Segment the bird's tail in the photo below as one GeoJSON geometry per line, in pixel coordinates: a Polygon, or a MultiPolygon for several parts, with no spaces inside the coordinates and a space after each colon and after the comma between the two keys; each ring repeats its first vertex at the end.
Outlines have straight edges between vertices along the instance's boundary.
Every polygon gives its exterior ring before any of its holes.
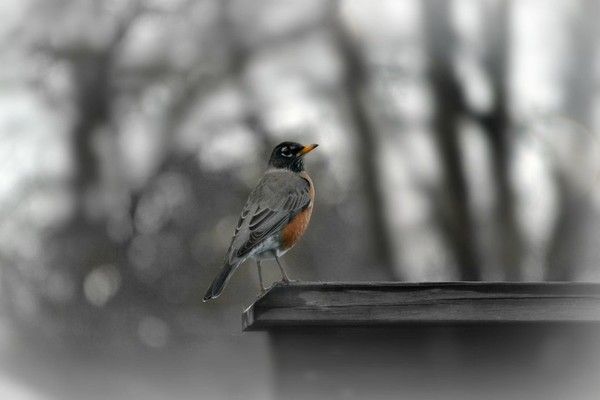
{"type": "Polygon", "coordinates": [[[221,293],[237,267],[239,263],[234,264],[226,263],[225,265],[218,275],[214,280],[208,289],[202,301],[207,301],[218,297],[221,293]]]}

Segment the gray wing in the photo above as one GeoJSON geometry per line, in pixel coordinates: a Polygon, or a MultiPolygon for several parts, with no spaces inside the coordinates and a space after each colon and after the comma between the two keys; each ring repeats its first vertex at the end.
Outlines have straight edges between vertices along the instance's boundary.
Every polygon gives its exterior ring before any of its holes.
{"type": "Polygon", "coordinates": [[[251,193],[243,209],[228,252],[228,262],[233,263],[248,256],[251,251],[272,235],[282,230],[292,218],[308,206],[311,200],[309,192],[310,188],[309,183],[306,179],[287,171],[275,171],[266,174],[251,193]]]}

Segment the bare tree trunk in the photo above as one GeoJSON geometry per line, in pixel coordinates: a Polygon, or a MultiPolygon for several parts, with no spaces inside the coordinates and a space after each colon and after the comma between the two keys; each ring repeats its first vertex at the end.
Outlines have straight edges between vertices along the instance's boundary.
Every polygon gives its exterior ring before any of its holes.
{"type": "Polygon", "coordinates": [[[361,182],[366,201],[367,219],[371,225],[369,233],[364,236],[370,240],[371,253],[374,257],[373,263],[381,267],[381,271],[388,276],[381,279],[402,279],[394,255],[393,246],[398,245],[392,241],[386,213],[384,196],[378,162],[379,153],[377,142],[377,132],[371,121],[363,101],[364,91],[368,84],[369,74],[363,57],[357,44],[353,42],[336,13],[333,15],[334,33],[346,69],[343,82],[348,95],[349,112],[352,124],[356,132],[358,141],[357,149],[359,170],[362,175],[361,182]]]}
{"type": "Polygon", "coordinates": [[[88,192],[99,177],[97,161],[92,145],[92,141],[95,130],[107,122],[109,115],[110,100],[108,90],[108,75],[109,61],[106,55],[88,55],[73,62],[76,97],[76,103],[78,107],[77,119],[74,124],[71,131],[72,145],[72,152],[74,160],[74,187],[76,198],[76,219],[85,215],[85,205],[88,192]]]}
{"type": "Polygon", "coordinates": [[[427,0],[423,2],[426,33],[427,49],[429,57],[429,74],[436,114],[432,123],[445,177],[445,196],[442,200],[449,209],[447,213],[442,213],[446,219],[443,223],[451,247],[459,267],[460,280],[481,280],[474,227],[466,178],[463,170],[457,123],[464,116],[466,107],[461,87],[453,71],[451,44],[452,31],[449,24],[450,16],[450,1],[427,0]]]}
{"type": "Polygon", "coordinates": [[[511,157],[510,118],[507,106],[508,102],[507,89],[508,76],[507,69],[509,53],[508,49],[509,35],[509,0],[503,0],[498,2],[496,7],[489,7],[484,15],[487,22],[487,56],[485,60],[485,66],[489,76],[494,96],[494,104],[491,110],[480,117],[479,121],[486,132],[491,152],[492,171],[497,189],[497,203],[494,217],[497,228],[497,237],[501,263],[505,269],[505,279],[514,281],[522,279],[522,259],[524,250],[523,237],[518,225],[515,209],[515,196],[510,179],[511,157]]]}
{"type": "Polygon", "coordinates": [[[98,161],[93,148],[93,136],[100,127],[105,126],[110,122],[112,97],[111,88],[111,77],[114,58],[118,51],[134,20],[139,13],[139,3],[135,2],[124,14],[109,42],[101,50],[81,48],[63,50],[57,48],[55,56],[67,59],[73,67],[74,83],[76,92],[75,99],[77,110],[77,118],[71,130],[72,150],[75,172],[73,182],[76,200],[75,218],[85,217],[86,200],[89,190],[96,184],[99,177],[99,170],[98,161]]]}

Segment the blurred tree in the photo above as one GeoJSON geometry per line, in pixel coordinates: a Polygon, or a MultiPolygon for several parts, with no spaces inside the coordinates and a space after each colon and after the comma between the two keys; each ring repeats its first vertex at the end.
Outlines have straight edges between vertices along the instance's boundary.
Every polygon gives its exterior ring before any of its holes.
{"type": "MultiPolygon", "coordinates": [[[[508,0],[482,3],[484,53],[480,61],[490,84],[493,105],[482,112],[467,101],[467,85],[455,72],[455,58],[461,56],[452,26],[456,2],[425,0],[422,4],[425,44],[411,36],[411,63],[415,75],[381,73],[379,66],[399,65],[404,54],[406,34],[387,26],[381,32],[360,14],[371,8],[366,2],[347,14],[343,0],[304,2],[286,4],[232,0],[123,1],[117,2],[39,0],[31,10],[35,54],[63,68],[69,88],[63,90],[61,117],[69,134],[74,210],[70,218],[41,233],[45,245],[33,270],[43,271],[34,279],[19,269],[6,272],[18,281],[9,297],[26,288],[40,302],[45,325],[62,321],[64,330],[103,333],[119,324],[103,324],[110,319],[126,320],[129,314],[157,313],[174,335],[185,329],[172,316],[179,312],[188,316],[198,311],[199,290],[218,268],[239,208],[274,142],[289,136],[333,135],[322,139],[347,146],[318,160],[310,168],[320,183],[318,205],[309,237],[300,244],[306,250],[291,252],[289,258],[309,279],[322,278],[392,280],[402,278],[394,249],[400,241],[391,234],[392,208],[405,206],[385,203],[394,189],[383,184],[383,144],[410,142],[384,140],[385,133],[404,130],[402,111],[391,95],[385,104],[372,94],[378,86],[429,85],[435,112],[432,126],[444,182],[431,193],[438,223],[446,234],[431,263],[445,264],[442,248],[448,246],[463,280],[482,279],[481,265],[487,258],[498,258],[508,280],[522,279],[522,259],[528,255],[517,219],[514,184],[511,180],[515,147],[511,137],[508,81],[511,7],[516,5],[508,0]],[[478,122],[486,137],[496,198],[492,219],[498,254],[488,255],[477,230],[472,188],[464,163],[461,121],[478,122]],[[241,136],[258,156],[237,163],[220,154],[213,143],[232,151],[241,136]],[[418,60],[423,49],[429,57],[428,82],[421,81],[422,66],[418,60]],[[96,290],[104,285],[110,289],[102,296],[96,290]],[[343,170],[346,176],[333,176],[333,169],[343,170]],[[67,294],[56,297],[57,286],[67,294]]],[[[588,224],[596,208],[574,188],[571,175],[556,173],[562,206],[548,257],[549,279],[572,279],[576,273],[572,266],[593,259],[576,250],[592,235],[588,224]]],[[[596,2],[584,2],[572,24],[572,63],[566,85],[568,114],[586,126],[591,126],[594,72],[596,2]]],[[[221,303],[229,306],[254,293],[254,288],[237,277],[233,294],[221,303]]],[[[210,321],[221,321],[216,306],[199,311],[210,321]]],[[[429,242],[410,254],[413,259],[427,256],[429,242]]],[[[414,218],[423,230],[438,231],[428,226],[429,218],[414,218]]],[[[127,325],[128,335],[137,336],[137,320],[127,325]]],[[[52,76],[39,66],[38,80],[51,80],[52,76]]],[[[428,205],[416,204],[414,213],[430,213],[428,205]]],[[[253,267],[239,272],[254,277],[253,267]]]]}
{"type": "MultiPolygon", "coordinates": [[[[598,213],[590,195],[592,186],[597,182],[589,160],[581,154],[578,161],[569,160],[569,164],[557,165],[554,169],[554,177],[558,195],[559,209],[548,251],[546,280],[568,281],[575,279],[586,261],[589,246],[589,236],[598,213]]],[[[600,15],[600,3],[596,0],[582,0],[575,3],[575,10],[568,20],[569,34],[569,56],[566,64],[565,97],[564,106],[567,114],[575,123],[579,141],[585,148],[590,140],[595,141],[593,130],[593,107],[597,84],[598,32],[597,22],[600,15]]],[[[594,142],[591,147],[596,147],[594,142]]]]}
{"type": "Polygon", "coordinates": [[[72,188],[74,206],[70,217],[44,234],[42,259],[37,261],[46,267],[45,281],[36,282],[25,276],[19,287],[36,287],[32,292],[33,302],[39,306],[39,319],[28,321],[39,329],[27,329],[28,333],[70,336],[78,332],[93,336],[101,332],[102,320],[97,313],[90,313],[90,304],[86,296],[84,283],[88,274],[98,268],[116,263],[121,249],[108,234],[105,216],[97,218],[100,199],[101,165],[97,150],[98,139],[102,136],[114,135],[112,109],[115,98],[113,82],[115,63],[123,41],[139,11],[136,2],[124,8],[111,24],[104,23],[102,32],[90,31],[80,35],[75,34],[65,25],[55,23],[57,19],[73,17],[82,18],[101,11],[101,6],[92,2],[74,4],[58,0],[39,4],[35,19],[44,22],[32,39],[34,51],[42,54],[53,63],[65,65],[70,72],[72,92],[71,105],[73,118],[70,129],[71,157],[73,161],[72,188]]]}
{"type": "Polygon", "coordinates": [[[360,175],[360,181],[366,202],[367,220],[370,226],[368,231],[363,234],[363,238],[368,238],[372,265],[381,271],[382,279],[387,280],[401,279],[401,270],[394,256],[393,246],[398,246],[397,242],[392,241],[384,197],[379,162],[381,153],[379,148],[377,131],[364,103],[365,93],[369,85],[370,73],[368,65],[359,43],[341,19],[339,8],[340,1],[335,1],[332,13],[332,22],[334,37],[340,50],[342,61],[345,67],[342,83],[348,94],[348,112],[350,120],[355,131],[357,140],[356,151],[358,155],[358,171],[360,175]]]}
{"type": "MultiPolygon", "coordinates": [[[[195,290],[208,270],[204,266],[211,263],[218,264],[215,247],[209,242],[199,251],[197,240],[213,230],[221,220],[213,211],[216,199],[209,198],[211,193],[228,193],[234,179],[229,173],[215,174],[204,172],[191,149],[182,150],[176,146],[176,138],[194,107],[217,88],[228,74],[223,70],[217,32],[203,39],[205,55],[212,52],[215,57],[193,59],[185,69],[162,57],[141,65],[129,62],[133,30],[152,16],[187,19],[190,8],[199,4],[187,1],[174,8],[155,8],[150,2],[134,1],[111,8],[102,2],[86,1],[77,3],[55,0],[40,3],[33,16],[40,24],[33,41],[34,52],[68,68],[72,97],[67,99],[73,110],[69,136],[73,169],[72,190],[75,206],[71,217],[43,234],[43,250],[38,261],[49,277],[44,281],[37,282],[15,270],[9,282],[20,282],[7,291],[7,304],[19,307],[11,299],[19,297],[16,292],[28,287],[39,310],[38,317],[24,322],[23,331],[51,337],[72,337],[87,343],[104,344],[114,339],[137,340],[137,319],[120,325],[114,320],[128,320],[132,308],[137,308],[136,319],[150,312],[166,320],[174,337],[181,333],[173,324],[174,314],[166,311],[177,304],[181,310],[199,300],[195,290]],[[124,108],[143,101],[147,91],[158,84],[168,89],[167,101],[162,104],[160,124],[153,127],[162,143],[142,181],[130,179],[121,147],[124,108]],[[95,19],[98,23],[81,32],[69,30],[70,24],[95,19]],[[102,143],[113,143],[111,158],[102,155],[102,143]],[[105,173],[108,167],[117,168],[116,183],[105,173]],[[60,288],[68,294],[55,294],[60,288]]],[[[222,208],[240,201],[233,191],[230,202],[225,199],[217,200],[222,208]]],[[[14,313],[16,321],[24,319],[19,313],[14,313]]],[[[169,34],[176,35],[179,31],[172,29],[169,34]]]]}
{"type": "Polygon", "coordinates": [[[507,71],[509,63],[510,21],[509,22],[511,0],[501,0],[493,3],[485,3],[483,17],[486,21],[485,28],[486,47],[484,64],[491,86],[493,98],[493,104],[490,110],[479,115],[475,115],[487,135],[491,157],[492,171],[497,194],[495,205],[495,223],[498,227],[496,236],[499,250],[499,262],[505,269],[505,279],[513,281],[522,280],[522,260],[524,249],[523,237],[518,224],[515,206],[515,197],[511,175],[513,145],[508,107],[509,102],[507,85],[510,80],[507,71]]]}
{"type": "Polygon", "coordinates": [[[467,108],[461,86],[455,75],[453,61],[453,48],[454,36],[449,19],[451,2],[442,0],[427,0],[423,2],[424,8],[424,21],[430,83],[434,105],[433,129],[445,179],[441,194],[434,194],[438,207],[438,218],[446,235],[446,239],[459,267],[459,275],[461,280],[480,280],[481,276],[477,242],[466,178],[463,169],[462,156],[459,141],[458,122],[466,116],[467,108]]]}

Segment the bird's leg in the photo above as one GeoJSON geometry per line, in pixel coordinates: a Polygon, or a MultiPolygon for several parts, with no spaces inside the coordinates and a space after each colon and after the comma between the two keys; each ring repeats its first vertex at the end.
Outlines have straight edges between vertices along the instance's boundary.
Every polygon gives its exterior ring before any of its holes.
{"type": "Polygon", "coordinates": [[[263,282],[262,273],[262,269],[260,260],[257,259],[256,261],[259,280],[261,290],[261,294],[265,293],[266,291],[266,289],[263,282]]]}
{"type": "Polygon", "coordinates": [[[282,281],[287,284],[291,282],[292,282],[287,275],[285,271],[280,262],[279,258],[275,253],[275,258],[280,270],[282,277],[282,281]]]}

